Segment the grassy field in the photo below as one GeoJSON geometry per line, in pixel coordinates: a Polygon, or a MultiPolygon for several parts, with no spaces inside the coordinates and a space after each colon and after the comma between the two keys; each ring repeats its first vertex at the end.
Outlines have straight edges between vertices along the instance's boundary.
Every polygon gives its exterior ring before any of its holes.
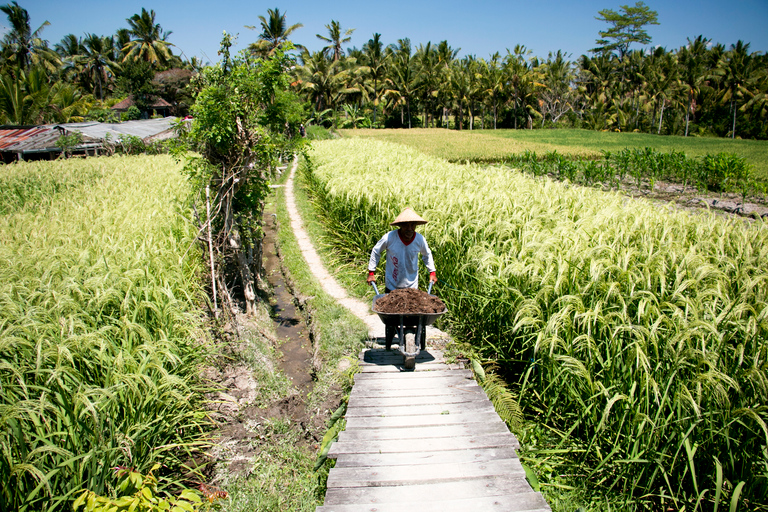
{"type": "Polygon", "coordinates": [[[488,130],[460,131],[440,129],[383,130],[360,129],[356,130],[340,130],[343,135],[376,139],[408,145],[428,154],[454,162],[468,162],[489,163],[501,161],[509,155],[532,151],[539,154],[554,150],[562,154],[598,158],[603,150],[614,152],[626,148],[641,148],[650,147],[660,152],[681,151],[691,158],[728,151],[744,158],[753,166],[756,177],[768,181],[768,141],[740,140],[670,136],[657,136],[649,134],[600,132],[575,129],[551,130],[488,130]]]}
{"type": "Polygon", "coordinates": [[[201,405],[206,388],[200,381],[200,365],[211,348],[204,333],[200,306],[205,303],[199,279],[202,259],[196,249],[195,230],[185,217],[184,205],[188,190],[179,166],[168,156],[96,158],[4,165],[0,183],[5,204],[0,219],[0,362],[0,510],[63,510],[84,487],[103,495],[115,486],[115,466],[133,467],[145,472],[156,463],[163,465],[160,477],[175,473],[187,460],[196,443],[204,441],[211,422],[201,405]]]}
{"type": "Polygon", "coordinates": [[[768,305],[768,227],[705,214],[695,215],[661,208],[642,200],[627,202],[622,195],[530,177],[486,166],[453,164],[401,145],[353,138],[314,144],[308,181],[318,213],[338,235],[336,249],[347,256],[361,274],[371,247],[402,207],[411,206],[431,222],[420,229],[432,246],[440,280],[436,290],[451,311],[445,317],[454,339],[471,341],[480,354],[496,364],[515,386],[532,423],[521,438],[525,460],[539,472],[543,491],[589,485],[588,491],[621,510],[636,508],[687,510],[704,509],[767,510],[765,444],[768,437],[768,377],[765,369],[768,305]]]}

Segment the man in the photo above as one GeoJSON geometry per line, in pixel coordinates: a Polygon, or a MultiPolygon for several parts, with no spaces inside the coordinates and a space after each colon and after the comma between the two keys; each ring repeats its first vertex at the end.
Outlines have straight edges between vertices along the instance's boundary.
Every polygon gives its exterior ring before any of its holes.
{"type": "Polygon", "coordinates": [[[418,288],[418,256],[421,255],[423,261],[430,273],[430,283],[437,283],[436,270],[432,254],[424,237],[415,231],[416,226],[428,223],[411,208],[405,208],[391,224],[399,229],[392,230],[383,236],[374,247],[371,253],[368,267],[369,273],[367,279],[369,284],[375,281],[375,270],[384,251],[386,255],[385,276],[385,293],[402,288],[418,288]]]}

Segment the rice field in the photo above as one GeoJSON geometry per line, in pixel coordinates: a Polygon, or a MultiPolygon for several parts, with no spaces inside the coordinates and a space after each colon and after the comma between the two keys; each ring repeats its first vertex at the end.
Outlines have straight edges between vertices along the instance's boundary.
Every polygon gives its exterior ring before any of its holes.
{"type": "Polygon", "coordinates": [[[543,489],[587,487],[630,508],[689,510],[766,510],[768,501],[768,226],[763,223],[681,212],[623,196],[522,175],[515,170],[453,164],[399,144],[356,138],[314,143],[307,178],[318,210],[336,236],[334,243],[364,270],[370,249],[403,207],[410,206],[431,222],[421,228],[433,251],[440,281],[436,289],[450,309],[446,321],[454,338],[470,341],[488,360],[495,361],[517,392],[530,421],[523,438],[525,460],[540,473],[543,489]]]}
{"type": "Polygon", "coordinates": [[[195,244],[196,231],[185,218],[186,181],[169,156],[73,159],[65,161],[20,163],[3,167],[0,188],[5,208],[0,216],[0,352],[0,510],[62,510],[85,488],[105,496],[116,486],[115,467],[132,467],[145,474],[156,462],[164,465],[158,477],[177,472],[204,438],[210,421],[200,407],[204,389],[197,375],[208,348],[199,311],[205,299],[199,285],[202,261],[195,244]]]}
{"type": "Polygon", "coordinates": [[[626,149],[635,150],[651,148],[657,152],[666,153],[676,152],[683,153],[689,158],[701,158],[708,154],[731,153],[745,159],[753,167],[755,177],[763,181],[768,181],[768,141],[672,136],[659,136],[650,134],[605,132],[577,129],[514,130],[509,129],[460,131],[441,129],[357,129],[339,131],[346,136],[368,138],[407,145],[426,153],[453,162],[491,163],[508,161],[511,157],[529,151],[540,155],[555,151],[564,156],[588,159],[601,158],[603,150],[615,153],[626,149]]]}

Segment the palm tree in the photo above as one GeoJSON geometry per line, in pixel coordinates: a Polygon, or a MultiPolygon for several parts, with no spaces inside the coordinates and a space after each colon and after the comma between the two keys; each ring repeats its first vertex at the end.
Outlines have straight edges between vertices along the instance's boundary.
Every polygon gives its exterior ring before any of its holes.
{"type": "Polygon", "coordinates": [[[731,137],[735,139],[736,123],[737,101],[741,98],[748,96],[748,85],[752,78],[755,63],[754,54],[748,54],[750,43],[743,43],[740,39],[735,45],[731,45],[731,49],[724,54],[717,67],[717,74],[722,78],[721,101],[730,103],[730,109],[732,113],[732,122],[731,137]]]}
{"type": "Polygon", "coordinates": [[[87,80],[83,75],[83,71],[76,58],[84,52],[83,41],[72,34],[68,34],[62,38],[61,42],[54,45],[55,50],[61,59],[62,65],[60,71],[62,77],[69,80],[82,84],[87,80]]]}
{"type": "MultiPolygon", "coordinates": [[[[258,16],[262,31],[257,41],[249,46],[249,50],[256,55],[265,56],[272,55],[276,49],[282,47],[289,39],[292,33],[303,26],[300,22],[287,27],[286,18],[286,13],[281,14],[278,8],[274,9],[267,9],[268,17],[258,16]]],[[[251,26],[245,28],[254,29],[257,27],[251,26]]],[[[297,49],[303,49],[303,47],[296,45],[297,49]]]]}
{"type": "Polygon", "coordinates": [[[113,51],[111,59],[115,62],[122,62],[124,59],[127,53],[124,49],[131,40],[131,35],[129,29],[125,28],[119,28],[116,32],[113,38],[113,51]]]}
{"type": "Polygon", "coordinates": [[[526,116],[530,119],[530,115],[526,110],[526,104],[534,92],[534,78],[532,67],[529,62],[528,57],[532,52],[523,45],[517,44],[511,51],[507,48],[507,54],[504,59],[504,72],[506,76],[506,80],[513,100],[513,123],[514,129],[518,128],[517,120],[519,108],[523,108],[526,112],[526,116]]]}
{"type": "Polygon", "coordinates": [[[383,83],[387,70],[387,55],[384,51],[384,46],[379,33],[374,33],[372,38],[364,45],[362,50],[364,62],[366,67],[365,72],[368,78],[373,82],[372,91],[374,104],[373,121],[373,125],[376,126],[376,122],[377,112],[382,92],[380,87],[383,83]]]}
{"type": "Polygon", "coordinates": [[[94,34],[87,34],[82,44],[83,46],[83,52],[77,59],[93,85],[93,92],[100,100],[104,100],[104,88],[107,82],[114,76],[114,72],[118,69],[118,64],[112,60],[113,46],[113,37],[101,37],[94,34]]]}
{"type": "Polygon", "coordinates": [[[122,49],[127,52],[123,58],[123,62],[130,60],[142,60],[150,63],[163,65],[170,60],[172,55],[169,47],[173,45],[166,40],[172,32],[168,31],[163,32],[160,24],[155,22],[155,11],[142,8],[141,14],[135,14],[126,20],[129,25],[128,32],[132,38],[122,49]]]}
{"type": "Polygon", "coordinates": [[[33,32],[30,28],[30,16],[25,8],[21,8],[15,0],[8,4],[0,6],[0,11],[6,14],[11,27],[2,39],[2,53],[6,60],[25,70],[32,65],[42,65],[47,71],[52,72],[56,71],[62,62],[56,52],[48,48],[47,42],[40,37],[42,30],[50,24],[47,20],[33,32]]]}
{"type": "Polygon", "coordinates": [[[548,58],[540,67],[543,78],[544,89],[539,98],[539,105],[542,116],[542,127],[548,115],[554,124],[565,114],[571,110],[572,104],[571,84],[574,79],[572,65],[567,56],[561,50],[557,50],[556,54],[549,53],[548,58]]]}
{"type": "Polygon", "coordinates": [[[693,109],[694,101],[708,77],[706,70],[705,58],[707,51],[707,45],[710,40],[700,35],[692,41],[689,37],[687,46],[680,48],[677,55],[680,72],[680,80],[685,89],[687,96],[687,100],[685,120],[685,136],[688,137],[689,129],[690,115],[693,109]]]}
{"type": "Polygon", "coordinates": [[[673,55],[662,47],[658,47],[648,57],[645,75],[647,83],[648,99],[653,109],[652,122],[655,122],[655,118],[658,104],[661,104],[659,115],[658,128],[657,133],[660,134],[662,126],[664,110],[668,101],[673,94],[677,81],[677,66],[673,55]]]}
{"type": "Polygon", "coordinates": [[[415,59],[418,69],[418,74],[420,85],[420,95],[424,112],[424,126],[432,126],[434,119],[433,113],[436,107],[436,100],[440,86],[440,76],[441,72],[436,51],[429,42],[426,46],[420,45],[416,52],[415,59]]]}
{"type": "Polygon", "coordinates": [[[466,86],[464,90],[464,100],[467,107],[469,118],[469,129],[474,130],[474,119],[476,115],[476,110],[475,106],[481,92],[481,65],[474,55],[469,55],[460,61],[460,67],[461,71],[464,75],[463,82],[466,86]]]}
{"type": "Polygon", "coordinates": [[[442,107],[443,125],[448,129],[448,115],[449,105],[452,100],[452,93],[450,90],[450,76],[453,63],[461,49],[454,49],[448,44],[447,40],[443,40],[436,46],[437,68],[439,75],[439,85],[436,100],[436,104],[442,107]]]}
{"type": "Polygon", "coordinates": [[[481,59],[482,73],[482,86],[488,105],[492,111],[493,121],[493,128],[497,130],[498,112],[498,107],[503,101],[506,87],[504,74],[501,65],[501,55],[496,51],[487,61],[481,59]]]}
{"type": "Polygon", "coordinates": [[[302,65],[297,68],[298,79],[296,83],[300,91],[307,95],[313,105],[316,115],[328,109],[335,111],[346,94],[359,93],[359,89],[348,87],[350,72],[344,68],[343,61],[332,61],[321,52],[310,53],[305,50],[300,57],[302,65]]]}
{"type": "Polygon", "coordinates": [[[54,48],[58,55],[63,59],[71,58],[82,53],[82,41],[73,34],[68,34],[63,37],[60,43],[55,44],[54,48]]]}
{"type": "Polygon", "coordinates": [[[316,33],[317,38],[328,43],[330,43],[321,50],[327,56],[330,52],[332,55],[332,61],[338,61],[344,54],[341,45],[350,41],[351,39],[351,35],[355,29],[347,29],[343,35],[339,22],[333,19],[330,24],[325,26],[329,32],[329,38],[316,33]]]}
{"type": "Polygon", "coordinates": [[[418,91],[419,84],[418,84],[414,57],[412,53],[412,49],[410,39],[404,38],[398,40],[397,44],[390,45],[387,49],[389,55],[390,63],[388,77],[388,81],[391,87],[391,95],[401,107],[401,122],[404,126],[406,115],[408,122],[408,127],[412,128],[410,108],[412,99],[418,91]]]}

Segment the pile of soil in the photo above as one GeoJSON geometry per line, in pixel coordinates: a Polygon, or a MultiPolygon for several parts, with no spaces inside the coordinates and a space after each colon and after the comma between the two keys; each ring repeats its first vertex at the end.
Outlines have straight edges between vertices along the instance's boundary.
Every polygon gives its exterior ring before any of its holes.
{"type": "Polygon", "coordinates": [[[376,300],[375,307],[375,311],[380,313],[395,314],[426,314],[441,313],[447,310],[443,301],[437,297],[419,289],[411,288],[405,288],[403,289],[397,289],[376,300]]]}

